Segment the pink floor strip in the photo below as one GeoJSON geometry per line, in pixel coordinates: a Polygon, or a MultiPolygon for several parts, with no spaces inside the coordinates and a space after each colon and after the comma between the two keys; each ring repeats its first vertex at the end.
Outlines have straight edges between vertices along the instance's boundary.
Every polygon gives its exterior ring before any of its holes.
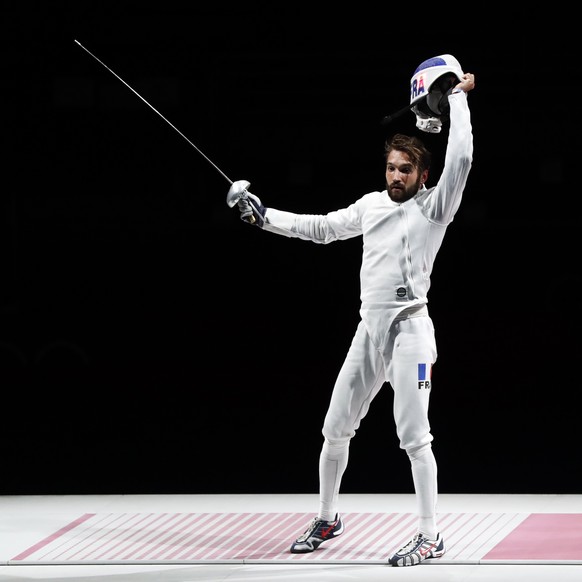
{"type": "Polygon", "coordinates": [[[484,556],[484,560],[521,560],[574,561],[582,559],[582,514],[531,514],[495,547],[484,556]]]}
{"type": "MultiPolygon", "coordinates": [[[[346,528],[344,534],[309,554],[291,554],[289,550],[292,540],[302,533],[313,516],[307,513],[135,513],[99,514],[84,515],[15,556],[9,563],[14,564],[208,563],[229,562],[250,563],[289,562],[307,563],[313,561],[332,563],[385,563],[392,552],[406,542],[415,533],[416,517],[409,513],[346,513],[342,515],[346,528]]],[[[582,561],[582,514],[480,513],[439,514],[439,522],[447,547],[446,555],[432,563],[474,563],[548,560],[572,562],[582,561]]]]}
{"type": "Polygon", "coordinates": [[[53,543],[63,537],[69,532],[84,522],[94,517],[95,514],[85,514],[80,517],[43,540],[40,541],[12,559],[16,561],[20,560],[24,560],[33,554],[38,552],[48,545],[53,543]]]}

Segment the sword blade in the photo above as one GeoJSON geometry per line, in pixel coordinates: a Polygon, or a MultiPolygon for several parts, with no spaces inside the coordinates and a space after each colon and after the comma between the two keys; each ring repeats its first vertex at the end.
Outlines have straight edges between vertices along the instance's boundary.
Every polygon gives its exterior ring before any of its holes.
{"type": "Polygon", "coordinates": [[[109,67],[80,43],[80,42],[75,39],[76,43],[94,59],[112,74],[138,97],[159,116],[182,137],[207,161],[231,184],[234,182],[209,158],[185,135],[177,128],[165,117],[125,81],[109,67]]]}

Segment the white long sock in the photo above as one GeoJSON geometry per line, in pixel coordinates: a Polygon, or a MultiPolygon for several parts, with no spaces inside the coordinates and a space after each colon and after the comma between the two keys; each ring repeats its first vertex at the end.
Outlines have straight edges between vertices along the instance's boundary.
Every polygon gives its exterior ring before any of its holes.
{"type": "Polygon", "coordinates": [[[344,472],[347,466],[349,454],[349,439],[345,443],[337,444],[333,444],[325,439],[320,456],[319,467],[320,489],[320,502],[319,517],[327,521],[335,519],[338,507],[338,500],[341,481],[344,472]]]}
{"type": "Polygon", "coordinates": [[[430,444],[428,444],[408,452],[411,463],[412,473],[416,496],[418,516],[418,529],[424,533],[432,539],[436,539],[438,532],[438,528],[436,520],[436,510],[438,490],[437,489],[437,467],[435,458],[430,444]]]}

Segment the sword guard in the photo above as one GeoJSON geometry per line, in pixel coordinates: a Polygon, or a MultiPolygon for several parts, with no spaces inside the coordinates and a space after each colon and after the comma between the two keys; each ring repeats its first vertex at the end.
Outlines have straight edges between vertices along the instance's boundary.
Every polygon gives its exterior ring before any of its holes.
{"type": "Polygon", "coordinates": [[[250,185],[250,182],[243,180],[238,180],[240,181],[233,182],[227,194],[226,200],[227,204],[230,208],[234,207],[239,201],[242,198],[246,196],[247,189],[250,185]]]}

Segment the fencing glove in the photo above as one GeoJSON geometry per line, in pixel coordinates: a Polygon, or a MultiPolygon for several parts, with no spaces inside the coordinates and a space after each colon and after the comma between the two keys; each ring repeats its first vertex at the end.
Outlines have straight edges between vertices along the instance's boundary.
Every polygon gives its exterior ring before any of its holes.
{"type": "Polygon", "coordinates": [[[262,204],[259,198],[247,191],[251,183],[246,180],[239,180],[231,184],[226,200],[229,207],[233,208],[236,204],[240,211],[240,218],[244,221],[258,226],[262,228],[264,224],[264,220],[266,209],[262,204]]]}
{"type": "Polygon", "coordinates": [[[240,218],[244,221],[258,226],[262,228],[264,224],[264,220],[266,209],[263,205],[258,197],[246,191],[246,195],[240,198],[237,204],[240,211],[240,218]]]}

